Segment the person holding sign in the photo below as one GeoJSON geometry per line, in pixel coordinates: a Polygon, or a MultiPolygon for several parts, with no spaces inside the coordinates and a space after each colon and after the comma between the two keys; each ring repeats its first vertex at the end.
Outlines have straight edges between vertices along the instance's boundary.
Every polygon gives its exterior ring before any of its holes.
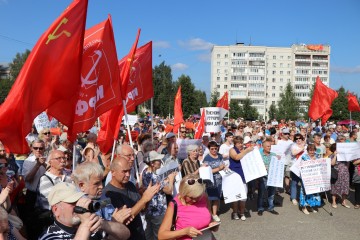
{"type": "Polygon", "coordinates": [[[187,158],[183,161],[181,169],[182,169],[182,176],[185,176],[189,174],[199,174],[199,171],[200,163],[198,160],[198,146],[193,144],[194,145],[188,145],[186,149],[188,154],[188,158],[187,158]]]}
{"type": "MultiPolygon", "coordinates": [[[[319,194],[318,193],[314,194],[305,194],[305,190],[303,184],[302,185],[300,193],[300,200],[299,204],[302,209],[303,213],[307,215],[309,214],[309,212],[306,207],[310,207],[310,210],[315,213],[317,212],[317,207],[321,206],[321,198],[319,194]]],[[[316,146],[313,144],[309,144],[307,147],[307,154],[302,155],[301,160],[304,161],[315,160],[317,159],[315,154],[316,152],[316,146]]]]}
{"type": "Polygon", "coordinates": [[[205,192],[205,186],[202,179],[198,175],[190,174],[181,179],[179,190],[179,194],[174,198],[177,208],[175,212],[173,202],[169,203],[168,207],[158,233],[158,240],[173,239],[190,240],[202,234],[201,229],[214,225],[211,221],[211,215],[207,207],[207,198],[205,192]],[[175,217],[175,229],[171,230],[173,221],[173,217],[175,217]]]}
{"type": "Polygon", "coordinates": [[[217,214],[218,208],[219,208],[220,200],[222,185],[222,178],[219,172],[220,171],[224,169],[225,169],[225,165],[223,161],[222,155],[218,153],[218,147],[219,149],[217,142],[213,141],[210,141],[208,147],[210,151],[210,152],[205,158],[202,165],[209,166],[212,168],[213,177],[214,179],[214,183],[207,186],[207,193],[209,197],[212,214],[213,219],[218,222],[220,222],[220,219],[217,214]]]}
{"type": "MultiPolygon", "coordinates": [[[[234,146],[229,152],[230,157],[229,160],[230,163],[229,168],[233,171],[240,175],[244,184],[244,187],[247,195],[247,188],[244,174],[241,163],[241,159],[248,153],[252,151],[255,147],[251,146],[243,150],[243,138],[240,136],[235,136],[233,139],[234,146]]],[[[245,209],[246,199],[243,200],[235,202],[233,202],[232,206],[233,210],[232,217],[230,217],[234,220],[238,220],[240,219],[244,221],[246,220],[246,218],[244,214],[245,209]]]]}
{"type": "MultiPolygon", "coordinates": [[[[258,178],[259,187],[258,192],[257,206],[258,210],[258,216],[262,216],[264,211],[263,202],[263,196],[265,192],[266,189],[268,193],[268,211],[273,214],[275,215],[279,215],[279,213],[278,212],[274,210],[274,202],[275,192],[276,188],[272,186],[266,186],[267,184],[267,176],[266,176],[258,178]]],[[[262,159],[267,170],[268,171],[271,159],[274,157],[278,158],[279,161],[281,156],[277,157],[275,153],[271,153],[270,151],[271,147],[271,142],[267,140],[266,139],[263,143],[263,150],[261,153],[262,159]]]]}

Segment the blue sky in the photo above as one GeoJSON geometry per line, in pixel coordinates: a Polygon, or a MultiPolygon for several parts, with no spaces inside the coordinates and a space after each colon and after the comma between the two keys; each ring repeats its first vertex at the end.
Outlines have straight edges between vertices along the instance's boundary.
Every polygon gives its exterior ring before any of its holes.
{"type": "MultiPolygon", "coordinates": [[[[317,0],[292,1],[288,0],[253,0],[249,1],[233,0],[212,1],[190,0],[175,1],[151,0],[124,1],[120,0],[89,0],[87,20],[87,28],[106,19],[108,14],[112,15],[115,37],[119,59],[129,52],[138,28],[142,30],[139,42],[139,46],[153,40],[153,64],[157,65],[163,61],[172,67],[173,81],[183,74],[190,76],[197,89],[205,90],[209,97],[210,89],[210,50],[212,45],[233,45],[236,41],[248,44],[264,46],[289,47],[293,44],[299,43],[312,44],[329,44],[331,48],[331,62],[330,87],[337,89],[342,86],[360,95],[360,0],[317,0]]],[[[0,18],[2,25],[0,29],[0,62],[11,62],[16,53],[31,49],[41,35],[72,1],[70,0],[0,0],[0,18]]]]}

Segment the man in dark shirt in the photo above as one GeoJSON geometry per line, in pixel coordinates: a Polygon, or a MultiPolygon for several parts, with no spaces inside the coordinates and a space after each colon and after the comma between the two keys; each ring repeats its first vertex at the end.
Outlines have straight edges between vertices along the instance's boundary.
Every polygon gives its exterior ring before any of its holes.
{"type": "Polygon", "coordinates": [[[103,197],[110,198],[113,206],[119,209],[125,205],[126,207],[131,208],[131,213],[133,220],[128,226],[131,234],[130,239],[137,240],[145,240],[145,234],[143,228],[141,219],[139,213],[160,189],[160,185],[158,184],[152,185],[151,183],[149,186],[144,192],[142,196],[139,193],[136,187],[133,183],[129,181],[131,169],[131,165],[128,160],[122,157],[116,157],[113,161],[110,167],[111,168],[112,178],[109,184],[104,188],[103,193],[103,197]]]}

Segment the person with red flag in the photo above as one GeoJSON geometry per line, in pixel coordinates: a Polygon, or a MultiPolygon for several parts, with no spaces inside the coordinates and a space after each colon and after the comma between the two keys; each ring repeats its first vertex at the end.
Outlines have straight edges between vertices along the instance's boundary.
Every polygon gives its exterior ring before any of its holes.
{"type": "Polygon", "coordinates": [[[222,97],[222,98],[218,100],[216,107],[221,107],[227,110],[229,110],[228,92],[226,91],[222,97]]]}
{"type": "Polygon", "coordinates": [[[177,133],[180,126],[184,121],[183,117],[182,106],[182,105],[181,86],[179,86],[177,93],[175,97],[174,108],[174,125],[173,132],[176,133],[177,133]]]}
{"type": "Polygon", "coordinates": [[[338,97],[338,93],[334,90],[328,87],[322,83],[319,76],[318,75],[316,82],[315,87],[308,114],[311,119],[316,120],[320,118],[322,118],[322,125],[324,125],[328,119],[329,119],[333,112],[331,108],[332,102],[338,97]]]}
{"type": "Polygon", "coordinates": [[[81,65],[87,8],[88,0],[74,0],[66,9],[53,23],[40,38],[31,52],[20,72],[4,103],[0,107],[0,140],[15,153],[29,153],[29,147],[25,138],[30,131],[34,118],[57,102],[61,100],[71,99],[79,91],[76,83],[80,82],[81,65]]]}

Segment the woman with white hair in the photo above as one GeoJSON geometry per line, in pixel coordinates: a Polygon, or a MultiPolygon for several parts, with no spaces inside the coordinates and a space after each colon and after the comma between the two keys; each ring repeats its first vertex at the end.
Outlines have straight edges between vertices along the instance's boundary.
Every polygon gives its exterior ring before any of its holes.
{"type": "Polygon", "coordinates": [[[198,175],[192,174],[188,174],[180,181],[179,194],[175,197],[174,202],[171,202],[168,207],[158,233],[158,240],[173,239],[177,239],[190,240],[202,234],[200,229],[214,225],[211,221],[211,215],[207,207],[207,197],[205,191],[205,186],[202,179],[198,175]],[[175,219],[174,228],[176,229],[172,229],[173,219],[175,219]],[[174,204],[176,204],[176,210],[174,210],[174,204]]]}
{"type": "Polygon", "coordinates": [[[200,163],[198,159],[198,145],[188,145],[186,151],[187,149],[188,158],[185,159],[182,164],[182,175],[185,176],[189,174],[198,174],[199,172],[200,163]]]}

